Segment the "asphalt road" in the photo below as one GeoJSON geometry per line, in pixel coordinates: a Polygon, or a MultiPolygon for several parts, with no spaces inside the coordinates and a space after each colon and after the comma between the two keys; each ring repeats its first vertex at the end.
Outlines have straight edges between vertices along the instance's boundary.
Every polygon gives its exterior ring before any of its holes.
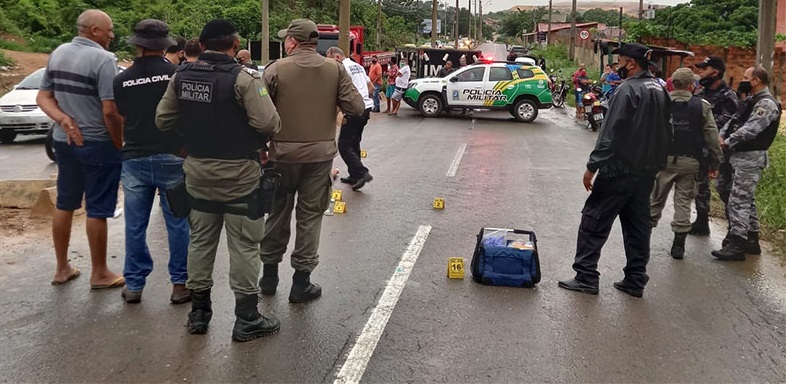
{"type": "MultiPolygon", "coordinates": [[[[345,365],[361,370],[363,382],[786,382],[786,270],[768,254],[740,263],[717,263],[708,253],[720,244],[721,228],[717,224],[712,238],[689,238],[686,260],[674,260],[667,255],[672,236],[667,221],[654,230],[649,284],[642,299],[634,299],[612,288],[612,282],[621,278],[624,259],[620,227],[616,226],[601,258],[601,295],[593,296],[558,289],[557,280],[570,277],[581,207],[587,196],[581,185],[584,164],[596,137],[559,111],[544,111],[532,125],[514,122],[507,113],[476,113],[475,118],[450,116],[427,120],[405,106],[398,117],[375,114],[368,125],[362,147],[369,152],[365,161],[375,179],[358,193],[342,185],[348,212],[324,218],[320,264],[312,278],[323,286],[325,296],[307,305],[290,305],[287,301],[291,269],[283,264],[278,296],[262,301],[260,308],[281,318],[282,328],[279,335],[242,344],[230,342],[234,305],[227,278],[228,258],[223,240],[215,269],[214,314],[208,335],[190,336],[184,326],[189,307],[170,305],[162,213],[155,207],[149,232],[149,245],[157,263],[140,305],[126,305],[118,291],[90,291],[88,284],[88,251],[81,218],[75,226],[71,254],[84,276],[62,288],[48,285],[55,262],[47,228],[27,243],[10,245],[0,238],[0,382],[332,382],[345,365]],[[484,226],[532,229],[538,233],[543,279],[535,290],[480,286],[470,280],[446,279],[448,257],[464,257],[469,264],[478,230],[484,226]],[[391,316],[386,323],[375,322],[379,342],[355,347],[359,336],[368,341],[366,324],[381,313],[391,316]],[[369,357],[366,365],[346,360],[352,350],[369,357]],[[418,256],[415,263],[398,269],[402,256],[418,256]],[[434,197],[445,198],[445,210],[431,209],[434,197]],[[390,287],[402,289],[397,301],[390,301],[390,287]],[[430,227],[429,235],[413,239],[420,229],[430,227]],[[409,273],[405,286],[399,283],[401,273],[409,273]],[[454,176],[447,176],[459,157],[454,176]],[[377,309],[379,300],[392,305],[377,309]]],[[[41,159],[43,149],[33,143],[0,147],[0,156],[11,156],[0,164],[3,176],[9,163],[27,164],[29,174],[49,175],[51,165],[41,159]]],[[[109,264],[119,272],[123,259],[123,220],[110,220],[109,264]]],[[[344,171],[340,158],[334,163],[344,171]]]]}

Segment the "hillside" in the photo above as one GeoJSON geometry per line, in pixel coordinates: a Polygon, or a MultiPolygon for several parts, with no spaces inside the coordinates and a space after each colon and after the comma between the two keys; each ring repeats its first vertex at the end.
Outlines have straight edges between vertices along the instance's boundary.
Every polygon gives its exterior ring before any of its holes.
{"type": "MultiPolygon", "coordinates": [[[[581,12],[596,8],[607,9],[617,9],[622,7],[625,14],[632,16],[637,16],[639,4],[639,2],[633,1],[591,1],[587,2],[577,2],[577,11],[581,12]]],[[[553,2],[552,9],[560,11],[570,11],[572,6],[572,2],[568,1],[553,2]]],[[[543,6],[537,6],[521,5],[510,8],[509,11],[524,10],[529,10],[536,9],[543,6]]],[[[653,4],[653,6],[659,7],[665,7],[661,5],[653,4]]]]}

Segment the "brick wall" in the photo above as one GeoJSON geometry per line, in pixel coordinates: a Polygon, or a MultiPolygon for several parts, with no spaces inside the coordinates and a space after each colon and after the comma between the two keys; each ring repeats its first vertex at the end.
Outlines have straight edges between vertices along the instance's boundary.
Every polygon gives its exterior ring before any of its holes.
{"type": "MultiPolygon", "coordinates": [[[[711,55],[723,58],[727,67],[725,79],[732,88],[736,88],[737,84],[741,81],[744,71],[755,64],[756,60],[755,48],[723,47],[690,45],[673,40],[669,40],[662,38],[648,38],[642,43],[657,46],[669,47],[693,52],[695,56],[685,58],[682,66],[694,69],[693,65],[711,55]]],[[[780,100],[786,100],[786,72],[784,71],[786,63],[786,47],[778,46],[775,51],[775,60],[773,68],[774,75],[773,84],[775,88],[776,97],[780,96],[780,100]]],[[[673,56],[667,63],[664,72],[667,76],[680,67],[680,59],[673,56]]]]}

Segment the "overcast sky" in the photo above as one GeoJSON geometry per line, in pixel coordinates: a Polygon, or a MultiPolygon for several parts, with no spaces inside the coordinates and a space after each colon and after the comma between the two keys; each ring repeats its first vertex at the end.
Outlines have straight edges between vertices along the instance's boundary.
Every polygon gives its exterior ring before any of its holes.
{"type": "MultiPolygon", "coordinates": [[[[548,6],[548,0],[484,0],[484,12],[488,11],[492,12],[509,9],[514,6],[519,5],[537,5],[548,6]]],[[[689,2],[689,0],[652,0],[653,4],[672,5],[689,2]]],[[[465,6],[466,0],[460,0],[460,5],[465,6]]],[[[649,1],[650,0],[645,0],[645,8],[649,1]]],[[[561,2],[564,0],[552,0],[555,2],[561,2]]],[[[621,0],[620,1],[628,2],[632,0],[621,0]]],[[[602,0],[606,2],[611,0],[602,0]]]]}

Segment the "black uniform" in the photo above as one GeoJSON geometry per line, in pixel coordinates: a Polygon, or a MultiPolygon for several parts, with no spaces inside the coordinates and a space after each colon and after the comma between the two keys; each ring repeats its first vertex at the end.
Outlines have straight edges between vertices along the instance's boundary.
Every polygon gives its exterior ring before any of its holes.
{"type": "Polygon", "coordinates": [[[651,231],[649,205],[655,174],[666,166],[668,149],[672,134],[670,121],[671,101],[666,91],[647,70],[627,79],[619,86],[609,106],[608,116],[601,129],[595,148],[586,167],[590,172],[598,172],[592,191],[582,211],[582,220],[578,231],[577,250],[573,267],[577,274],[576,280],[594,287],[598,286],[600,273],[596,270],[601,250],[607,240],[614,221],[618,215],[622,226],[627,264],[624,269],[626,286],[636,289],[643,289],[649,279],[645,271],[649,260],[651,231]]]}
{"type": "Polygon", "coordinates": [[[156,108],[168,85],[171,75],[179,68],[160,56],[145,56],[134,59],[134,65],[116,76],[113,82],[115,99],[119,112],[125,119],[123,132],[124,136],[124,145],[121,153],[123,160],[145,157],[163,153],[178,154],[182,146],[182,140],[179,134],[173,131],[163,132],[157,129],[154,124],[156,108]]]}
{"type": "MultiPolygon", "coordinates": [[[[716,124],[719,130],[723,128],[737,111],[739,107],[739,101],[735,92],[727,86],[725,82],[722,81],[717,89],[704,88],[696,94],[707,101],[712,105],[712,111],[716,121],[716,124]]],[[[702,162],[703,166],[699,173],[699,189],[695,201],[698,219],[697,221],[706,220],[709,214],[711,193],[708,175],[708,162],[702,162]]],[[[716,184],[719,195],[724,204],[727,204],[731,188],[731,183],[733,170],[729,162],[728,154],[724,154],[718,169],[719,173],[716,184]]]]}

